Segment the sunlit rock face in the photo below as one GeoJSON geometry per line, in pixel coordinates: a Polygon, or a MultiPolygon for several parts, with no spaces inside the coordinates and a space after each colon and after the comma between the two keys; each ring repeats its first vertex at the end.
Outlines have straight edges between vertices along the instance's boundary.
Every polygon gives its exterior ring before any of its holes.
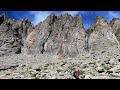
{"type": "Polygon", "coordinates": [[[114,33],[115,33],[116,38],[117,36],[118,41],[120,41],[120,19],[118,18],[113,18],[111,22],[110,23],[111,28],[112,26],[113,32],[114,33]]]}
{"type": "Polygon", "coordinates": [[[81,55],[85,53],[89,53],[93,52],[95,53],[98,51],[106,51],[113,47],[115,51],[119,52],[119,48],[115,48],[120,46],[119,43],[120,39],[119,30],[120,19],[114,18],[113,19],[110,23],[110,24],[101,16],[97,16],[94,21],[90,28],[87,30],[85,30],[83,25],[82,18],[80,15],[72,16],[67,13],[56,16],[54,13],[51,13],[44,21],[39,23],[38,25],[34,26],[33,25],[29,20],[25,19],[20,20],[18,21],[14,21],[16,20],[10,18],[6,13],[3,13],[0,17],[0,56],[13,54],[17,54],[21,53],[30,55],[37,54],[47,54],[55,56],[59,58],[64,58],[75,57],[81,55]]]}
{"type": "Polygon", "coordinates": [[[56,55],[61,58],[68,57],[73,57],[85,51],[85,31],[82,23],[82,19],[81,16],[77,15],[74,17],[66,13],[62,15],[56,16],[55,15],[53,12],[51,15],[47,17],[44,21],[40,23],[35,27],[34,31],[29,34],[26,40],[26,44],[25,46],[27,53],[43,53],[47,53],[51,54],[56,55]]]}
{"type": "Polygon", "coordinates": [[[97,16],[94,22],[91,26],[89,30],[87,31],[89,39],[88,37],[88,43],[89,51],[95,52],[93,51],[99,51],[104,50],[110,47],[114,47],[112,46],[120,44],[119,43],[119,42],[116,37],[114,33],[113,34],[113,29],[111,27],[106,21],[103,17],[99,16],[97,16]]]}
{"type": "Polygon", "coordinates": [[[31,27],[32,27],[31,23],[26,20],[24,20],[24,19],[20,21],[15,21],[13,18],[12,20],[9,16],[8,17],[6,13],[5,13],[1,15],[0,18],[0,23],[1,21],[0,28],[0,56],[14,54],[14,53],[18,54],[21,53],[21,48],[23,47],[25,40],[27,36],[27,29],[31,27]]]}

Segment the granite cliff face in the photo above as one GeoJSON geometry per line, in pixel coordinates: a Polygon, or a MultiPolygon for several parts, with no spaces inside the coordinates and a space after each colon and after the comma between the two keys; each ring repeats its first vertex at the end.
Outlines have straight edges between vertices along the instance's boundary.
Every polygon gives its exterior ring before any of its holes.
{"type": "Polygon", "coordinates": [[[74,16],[74,17],[70,15],[67,13],[56,16],[54,13],[51,13],[44,21],[39,23],[38,25],[34,26],[32,24],[29,20],[25,19],[24,19],[17,21],[11,18],[5,13],[3,13],[0,17],[0,79],[120,79],[120,19],[116,18],[113,18],[110,23],[106,23],[108,22],[101,16],[97,16],[94,21],[93,23],[88,30],[85,30],[82,21],[82,17],[78,15],[74,16]]]}
{"type": "Polygon", "coordinates": [[[73,57],[85,51],[84,46],[85,48],[85,30],[82,23],[82,19],[81,16],[75,15],[77,16],[73,17],[67,13],[63,14],[64,15],[55,16],[55,14],[53,13],[45,19],[46,20],[42,22],[37,26],[35,27],[33,32],[31,32],[28,36],[26,40],[25,48],[27,48],[27,51],[24,52],[26,52],[34,54],[37,53],[47,53],[51,54],[56,55],[60,58],[69,57],[73,57]]]}
{"type": "Polygon", "coordinates": [[[118,41],[120,41],[120,19],[116,18],[113,18],[111,22],[110,23],[111,28],[112,26],[113,32],[114,32],[116,37],[117,37],[118,41]]]}
{"type": "Polygon", "coordinates": [[[48,54],[57,56],[59,58],[64,58],[75,57],[83,53],[95,52],[100,51],[104,51],[108,50],[112,47],[116,47],[120,45],[119,43],[120,39],[119,30],[120,19],[113,19],[110,24],[101,16],[96,16],[95,20],[91,26],[88,30],[85,30],[82,21],[82,17],[78,15],[74,16],[74,17],[70,15],[67,13],[56,16],[54,15],[56,14],[52,13],[42,22],[35,26],[33,26],[31,22],[26,19],[23,19],[19,21],[16,21],[12,19],[4,13],[0,17],[0,54],[1,56],[15,53],[17,54],[22,53],[30,55],[33,54],[48,54]]]}
{"type": "Polygon", "coordinates": [[[28,33],[27,32],[28,28],[32,27],[32,24],[26,20],[24,19],[20,21],[15,21],[13,18],[12,20],[9,16],[8,17],[6,13],[3,13],[0,17],[0,23],[1,21],[0,28],[0,56],[5,55],[16,54],[14,53],[18,54],[21,53],[21,48],[23,47],[25,40],[26,37],[28,33]]]}
{"type": "Polygon", "coordinates": [[[119,45],[119,42],[116,37],[114,33],[113,34],[113,29],[112,28],[103,17],[99,16],[97,17],[96,18],[94,22],[91,26],[88,31],[88,37],[89,35],[88,40],[88,46],[90,51],[93,52],[105,50],[116,45],[119,45]]]}

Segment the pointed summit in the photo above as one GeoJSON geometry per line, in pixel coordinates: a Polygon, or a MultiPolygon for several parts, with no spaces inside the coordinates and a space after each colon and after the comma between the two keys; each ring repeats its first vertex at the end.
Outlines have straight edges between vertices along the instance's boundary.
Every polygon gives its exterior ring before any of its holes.
{"type": "Polygon", "coordinates": [[[66,12],[62,15],[68,16],[69,15],[68,12],[66,12]]]}
{"type": "Polygon", "coordinates": [[[81,21],[82,21],[82,19],[81,15],[78,14],[74,17],[77,19],[81,21]]]}
{"type": "Polygon", "coordinates": [[[55,17],[55,13],[53,11],[46,19],[55,17]]]}
{"type": "Polygon", "coordinates": [[[113,27],[115,27],[113,26],[117,23],[120,23],[120,18],[113,18],[110,23],[110,26],[113,27]]]}
{"type": "Polygon", "coordinates": [[[5,12],[1,15],[7,15],[7,13],[5,12]]]}
{"type": "Polygon", "coordinates": [[[66,12],[61,16],[66,17],[72,16],[67,12],[66,12]]]}
{"type": "Polygon", "coordinates": [[[74,18],[76,23],[76,26],[80,26],[80,27],[84,28],[81,15],[77,14],[74,18]]]}
{"type": "Polygon", "coordinates": [[[96,19],[104,19],[104,17],[102,16],[96,16],[96,19]]]}
{"type": "Polygon", "coordinates": [[[7,19],[10,18],[5,11],[1,16],[1,18],[2,16],[5,21],[7,19]]]}
{"type": "Polygon", "coordinates": [[[107,22],[104,18],[103,16],[97,16],[95,19],[94,24],[97,25],[103,26],[103,25],[107,24],[107,22]]]}
{"type": "Polygon", "coordinates": [[[49,15],[52,17],[56,16],[55,15],[55,13],[53,12],[49,15]]]}
{"type": "Polygon", "coordinates": [[[22,19],[19,21],[20,23],[31,24],[32,25],[31,21],[30,21],[27,19],[22,19]]]}
{"type": "Polygon", "coordinates": [[[9,19],[9,15],[8,17],[7,13],[2,13],[4,14],[0,15],[0,24],[2,24],[5,20],[9,19]]]}
{"type": "Polygon", "coordinates": [[[119,43],[117,39],[113,33],[112,34],[113,29],[111,27],[104,18],[105,17],[99,16],[97,16],[94,22],[90,28],[89,31],[87,31],[89,39],[88,41],[89,45],[88,48],[89,46],[89,50],[93,52],[94,51],[107,50],[107,48],[112,47],[114,45],[120,44],[119,43]]]}
{"type": "Polygon", "coordinates": [[[111,22],[110,23],[111,28],[112,26],[113,32],[119,41],[120,43],[120,19],[118,18],[113,18],[111,22]]]}
{"type": "Polygon", "coordinates": [[[109,24],[107,22],[104,18],[103,16],[97,16],[94,21],[92,25],[91,25],[89,29],[90,29],[90,32],[98,30],[104,28],[102,27],[106,27],[110,28],[109,24]]]}
{"type": "Polygon", "coordinates": [[[80,14],[76,14],[76,16],[74,17],[82,18],[80,14]]]}
{"type": "Polygon", "coordinates": [[[48,23],[50,24],[53,23],[56,17],[54,12],[53,12],[43,21],[48,23]]]}

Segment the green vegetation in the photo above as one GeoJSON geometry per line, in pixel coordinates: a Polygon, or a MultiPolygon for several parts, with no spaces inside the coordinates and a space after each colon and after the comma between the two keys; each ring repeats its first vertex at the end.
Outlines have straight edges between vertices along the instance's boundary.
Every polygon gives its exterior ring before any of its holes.
{"type": "Polygon", "coordinates": [[[80,75],[82,75],[86,73],[82,70],[80,70],[80,75]]]}
{"type": "Polygon", "coordinates": [[[103,65],[104,69],[109,70],[114,67],[110,65],[104,65],[104,67],[103,65]]]}
{"type": "Polygon", "coordinates": [[[96,62],[92,62],[88,63],[91,64],[96,65],[96,62]]]}

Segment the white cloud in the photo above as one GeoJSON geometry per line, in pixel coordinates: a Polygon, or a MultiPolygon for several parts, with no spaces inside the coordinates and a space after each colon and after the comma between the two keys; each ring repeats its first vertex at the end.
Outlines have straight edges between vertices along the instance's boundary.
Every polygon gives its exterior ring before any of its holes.
{"type": "Polygon", "coordinates": [[[84,23],[84,27],[86,30],[89,29],[90,25],[88,23],[84,23]]]}
{"type": "Polygon", "coordinates": [[[109,23],[113,18],[120,18],[120,12],[114,11],[109,11],[107,17],[108,17],[107,21],[108,20],[109,23]]]}
{"type": "Polygon", "coordinates": [[[76,16],[74,15],[79,14],[79,11],[63,11],[62,14],[67,13],[73,16],[76,16]]]}
{"type": "Polygon", "coordinates": [[[37,25],[39,22],[45,20],[43,19],[47,19],[45,18],[50,15],[51,11],[29,11],[29,14],[33,15],[33,18],[32,23],[35,25],[37,25]]]}
{"type": "MultiPolygon", "coordinates": [[[[39,22],[45,20],[47,18],[47,16],[49,16],[51,14],[51,12],[53,12],[53,11],[29,11],[29,14],[31,14],[33,17],[32,17],[32,22],[34,25],[37,25],[39,22]]],[[[57,11],[54,11],[55,14],[59,15],[59,14],[63,14],[65,13],[68,12],[68,14],[72,15],[72,16],[74,16],[80,13],[80,14],[84,14],[87,13],[87,11],[62,11],[62,12],[59,12],[59,13],[57,11]],[[58,13],[58,14],[57,13],[58,13]]]]}
{"type": "MultiPolygon", "coordinates": [[[[33,15],[33,19],[32,22],[35,26],[36,25],[41,21],[45,20],[47,16],[49,16],[50,15],[52,11],[29,11],[29,14],[33,15]]],[[[67,12],[73,16],[74,16],[80,12],[78,11],[61,11],[63,12],[59,13],[60,14],[66,13],[67,12]]],[[[54,12],[57,13],[57,12],[58,11],[54,12]]]]}
{"type": "Polygon", "coordinates": [[[64,11],[60,13],[62,14],[67,13],[73,16],[77,15],[78,14],[83,14],[83,15],[88,13],[90,11],[64,11]]]}

